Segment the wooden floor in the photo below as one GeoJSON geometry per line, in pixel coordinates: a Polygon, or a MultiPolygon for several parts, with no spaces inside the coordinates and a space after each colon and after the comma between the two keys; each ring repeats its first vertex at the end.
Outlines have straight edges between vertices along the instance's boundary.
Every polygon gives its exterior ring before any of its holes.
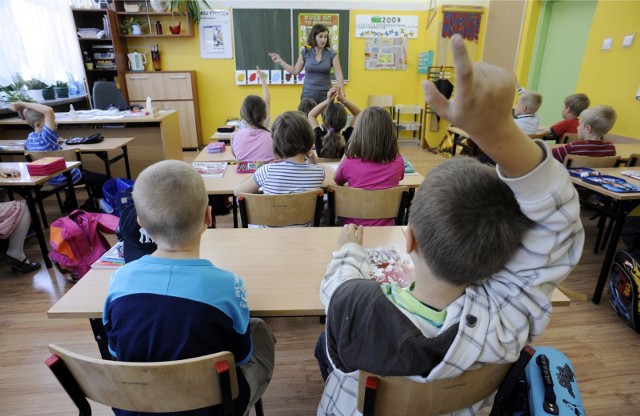
{"type": "MultiPolygon", "coordinates": [[[[52,270],[43,269],[33,274],[15,274],[7,267],[0,264],[0,415],[75,415],[75,408],[42,361],[48,357],[47,344],[57,343],[78,352],[99,357],[87,320],[47,319],[46,311],[72,286],[52,270]]],[[[573,362],[587,414],[591,416],[637,415],[640,411],[640,337],[619,319],[605,300],[599,306],[589,302],[573,302],[570,307],[556,308],[549,329],[533,344],[553,346],[565,352],[573,362]]],[[[273,379],[264,397],[264,407],[267,415],[313,415],[324,386],[313,355],[315,342],[322,328],[317,318],[278,318],[268,320],[277,337],[275,370],[273,379]]],[[[591,254],[595,232],[594,221],[589,221],[587,213],[583,217],[588,238],[582,260],[564,284],[571,289],[591,295],[603,256],[591,254]]],[[[412,146],[406,145],[400,149],[418,171],[423,173],[439,161],[438,157],[412,146]]],[[[29,258],[38,259],[40,254],[35,238],[31,238],[27,245],[29,258]]],[[[218,218],[218,227],[231,227],[231,215],[218,218]]],[[[112,415],[110,409],[95,405],[95,415],[112,415]]],[[[48,210],[50,219],[54,219],[58,211],[54,203],[48,210]]],[[[185,160],[192,161],[196,153],[185,153],[185,160]]]]}

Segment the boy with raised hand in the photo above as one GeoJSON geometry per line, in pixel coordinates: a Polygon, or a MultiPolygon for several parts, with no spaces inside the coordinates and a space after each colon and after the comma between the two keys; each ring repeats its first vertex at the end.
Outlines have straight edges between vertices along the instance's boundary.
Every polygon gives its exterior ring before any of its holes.
{"type": "MultiPolygon", "coordinates": [[[[382,375],[407,376],[422,381],[453,377],[487,363],[515,362],[522,348],[543,332],[549,322],[552,291],[576,265],[581,255],[584,239],[577,194],[564,167],[554,160],[542,141],[533,141],[520,130],[510,115],[515,83],[514,77],[498,67],[482,63],[471,65],[461,36],[455,35],[451,41],[456,71],[456,95],[451,101],[443,97],[431,82],[424,82],[425,101],[440,115],[469,133],[485,153],[498,163],[494,170],[471,158],[457,157],[445,161],[430,172],[414,197],[407,230],[407,249],[415,265],[415,283],[406,289],[393,284],[381,285],[370,279],[368,257],[361,245],[365,231],[353,225],[345,227],[321,285],[320,296],[327,313],[325,346],[322,335],[316,352],[321,366],[330,371],[317,414],[335,415],[356,414],[358,369],[382,375]]],[[[471,415],[483,404],[478,402],[471,408],[460,409],[456,414],[471,415]]]]}
{"type": "MultiPolygon", "coordinates": [[[[202,177],[188,164],[181,161],[168,160],[154,164],[142,171],[135,183],[133,194],[139,223],[157,246],[157,250],[123,266],[114,273],[109,284],[103,315],[103,323],[106,329],[111,353],[118,361],[154,362],[186,359],[224,351],[231,351],[235,356],[240,393],[234,404],[235,414],[246,415],[268,386],[273,371],[275,339],[269,327],[260,319],[250,319],[245,287],[241,278],[232,272],[218,268],[209,261],[200,258],[200,242],[202,233],[211,225],[212,216],[202,177]]],[[[214,407],[180,414],[189,415],[215,415],[218,409],[214,407]]],[[[117,415],[130,415],[135,413],[115,409],[117,415]]]]}

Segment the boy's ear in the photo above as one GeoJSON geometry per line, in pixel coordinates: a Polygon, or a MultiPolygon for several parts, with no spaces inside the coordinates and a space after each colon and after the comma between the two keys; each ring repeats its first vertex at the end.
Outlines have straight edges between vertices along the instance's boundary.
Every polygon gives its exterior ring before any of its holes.
{"type": "Polygon", "coordinates": [[[212,212],[212,208],[209,204],[206,209],[205,214],[204,223],[206,224],[207,228],[210,228],[211,227],[213,222],[212,212]]]}
{"type": "Polygon", "coordinates": [[[406,249],[407,253],[418,252],[420,251],[417,241],[410,225],[409,224],[406,228],[406,249]]]}
{"type": "Polygon", "coordinates": [[[584,127],[585,132],[589,134],[593,133],[592,132],[592,126],[587,124],[584,127]]]}

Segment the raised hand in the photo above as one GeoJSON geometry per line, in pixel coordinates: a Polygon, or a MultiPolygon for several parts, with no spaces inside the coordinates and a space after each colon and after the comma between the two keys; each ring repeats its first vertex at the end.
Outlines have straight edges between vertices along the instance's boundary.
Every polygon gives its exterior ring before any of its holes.
{"type": "Polygon", "coordinates": [[[281,64],[279,63],[283,62],[282,58],[276,53],[268,53],[268,54],[272,61],[281,64]]]}

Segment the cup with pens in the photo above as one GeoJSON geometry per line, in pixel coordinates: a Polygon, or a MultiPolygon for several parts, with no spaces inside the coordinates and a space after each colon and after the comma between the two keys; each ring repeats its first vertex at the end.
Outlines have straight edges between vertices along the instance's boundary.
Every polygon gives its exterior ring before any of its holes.
{"type": "Polygon", "coordinates": [[[160,56],[159,47],[156,43],[156,45],[151,47],[151,55],[153,67],[155,71],[160,71],[161,69],[161,61],[160,56]]]}

